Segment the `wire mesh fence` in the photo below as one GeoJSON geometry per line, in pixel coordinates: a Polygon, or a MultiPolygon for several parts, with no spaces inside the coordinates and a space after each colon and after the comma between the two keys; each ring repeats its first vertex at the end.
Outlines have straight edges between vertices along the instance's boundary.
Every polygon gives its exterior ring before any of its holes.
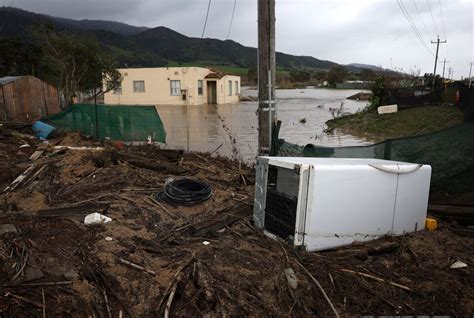
{"type": "Polygon", "coordinates": [[[70,131],[79,131],[89,136],[93,136],[100,140],[107,138],[124,141],[145,141],[151,139],[160,142],[166,142],[166,134],[161,120],[153,106],[143,106],[139,107],[132,105],[106,105],[76,104],[69,107],[64,111],[54,115],[43,118],[43,120],[49,123],[59,131],[67,132],[70,131]]]}
{"type": "Polygon", "coordinates": [[[242,103],[212,105],[214,104],[203,105],[181,106],[183,105],[155,106],[158,113],[164,124],[164,128],[167,133],[166,147],[171,148],[183,149],[189,151],[211,153],[232,158],[241,161],[248,161],[255,157],[257,150],[257,117],[256,112],[257,106],[255,102],[240,102],[242,103]]]}
{"type": "MultiPolygon", "coordinates": [[[[258,138],[257,101],[241,101],[237,103],[222,104],[141,106],[137,105],[98,105],[99,140],[106,138],[143,143],[149,139],[168,149],[182,149],[188,151],[210,153],[249,163],[253,163],[257,154],[258,138]]],[[[354,137],[340,134],[330,135],[324,133],[325,123],[328,119],[334,118],[336,112],[343,114],[353,113],[362,109],[367,103],[345,99],[360,90],[329,90],[308,88],[306,89],[290,89],[277,91],[278,118],[282,121],[280,136],[292,144],[303,145],[313,142],[328,146],[340,146],[362,144],[366,141],[354,137]]],[[[95,136],[95,106],[88,104],[74,105],[64,112],[45,119],[60,130],[68,131],[81,130],[85,135],[95,136]]],[[[256,99],[258,93],[256,89],[242,88],[242,95],[256,99]]]]}
{"type": "Polygon", "coordinates": [[[343,158],[372,158],[401,161],[431,165],[432,169],[431,191],[438,193],[451,193],[471,191],[474,189],[474,123],[465,123],[433,133],[411,137],[391,139],[371,145],[346,147],[321,147],[310,145],[303,147],[286,142],[280,143],[281,151],[290,152],[294,155],[310,157],[343,158]]]}

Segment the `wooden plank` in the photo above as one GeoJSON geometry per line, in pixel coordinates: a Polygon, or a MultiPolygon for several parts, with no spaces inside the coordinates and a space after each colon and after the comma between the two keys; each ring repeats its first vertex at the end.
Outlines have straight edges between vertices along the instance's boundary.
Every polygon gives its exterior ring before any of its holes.
{"type": "Polygon", "coordinates": [[[12,82],[11,82],[6,85],[3,86],[4,92],[4,96],[5,104],[8,116],[9,116],[9,120],[12,120],[16,119],[16,111],[15,102],[13,98],[13,89],[12,82]]]}
{"type": "Polygon", "coordinates": [[[0,92],[0,118],[6,122],[7,120],[8,122],[8,116],[6,108],[5,100],[4,95],[4,86],[2,85],[0,92]]]}
{"type": "Polygon", "coordinates": [[[10,120],[27,120],[29,121],[36,120],[43,116],[50,114],[54,114],[60,112],[58,93],[57,88],[33,76],[23,76],[23,77],[7,84],[2,87],[2,98],[5,110],[3,110],[0,104],[0,119],[4,119],[6,111],[10,120]]]}
{"type": "Polygon", "coordinates": [[[59,96],[58,89],[54,86],[47,83],[45,83],[46,89],[45,93],[46,97],[45,96],[47,106],[48,108],[48,112],[50,115],[58,113],[61,111],[59,100],[59,96]]]}

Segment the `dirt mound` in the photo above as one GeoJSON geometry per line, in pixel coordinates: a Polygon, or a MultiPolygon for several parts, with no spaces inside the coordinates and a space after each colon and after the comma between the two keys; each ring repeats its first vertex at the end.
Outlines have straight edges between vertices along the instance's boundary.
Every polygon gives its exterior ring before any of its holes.
{"type": "Polygon", "coordinates": [[[30,212],[35,212],[47,208],[46,198],[45,195],[37,191],[32,192],[27,194],[26,193],[16,192],[10,193],[7,197],[7,204],[13,204],[18,210],[30,212]]]}
{"type": "Polygon", "coordinates": [[[73,146],[77,147],[88,146],[96,145],[96,143],[94,140],[85,138],[82,134],[81,132],[72,132],[65,134],[59,138],[60,140],[59,146],[73,146]]]}

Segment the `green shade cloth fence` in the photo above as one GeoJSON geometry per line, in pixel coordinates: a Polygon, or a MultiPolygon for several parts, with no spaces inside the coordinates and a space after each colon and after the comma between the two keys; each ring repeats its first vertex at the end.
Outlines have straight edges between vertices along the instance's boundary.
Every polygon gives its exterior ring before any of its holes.
{"type": "Polygon", "coordinates": [[[98,123],[98,136],[96,136],[96,128],[95,105],[87,104],[78,104],[70,106],[66,111],[41,119],[53,126],[60,132],[80,131],[86,135],[94,136],[101,140],[107,137],[113,140],[130,141],[146,141],[150,135],[152,140],[164,143],[166,142],[166,135],[163,124],[154,106],[110,105],[97,105],[98,123]]]}
{"type": "Polygon", "coordinates": [[[280,143],[279,154],[288,155],[302,155],[306,157],[349,158],[374,158],[425,164],[431,165],[432,169],[431,191],[441,193],[445,192],[449,193],[466,192],[474,191],[474,123],[466,123],[433,133],[411,137],[393,139],[367,146],[339,147],[321,147],[310,144],[304,147],[299,146],[284,142],[280,143]]]}

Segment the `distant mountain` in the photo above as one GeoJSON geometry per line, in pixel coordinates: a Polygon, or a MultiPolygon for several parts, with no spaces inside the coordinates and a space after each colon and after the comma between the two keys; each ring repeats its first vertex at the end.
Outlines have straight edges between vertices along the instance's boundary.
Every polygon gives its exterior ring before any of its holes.
{"type": "Polygon", "coordinates": [[[385,71],[385,70],[390,71],[389,69],[384,69],[384,68],[373,65],[360,63],[351,63],[346,65],[348,67],[354,67],[360,69],[368,69],[376,72],[380,72],[385,71]]]}
{"type": "Polygon", "coordinates": [[[49,17],[52,19],[62,24],[67,25],[73,26],[79,29],[88,30],[99,30],[108,31],[119,34],[125,36],[133,35],[147,30],[150,28],[144,27],[140,27],[134,26],[119,22],[102,20],[87,20],[89,19],[81,20],[76,20],[63,18],[53,17],[49,17]]]}
{"type": "MultiPolygon", "coordinates": [[[[183,62],[204,61],[210,61],[215,64],[225,64],[243,67],[248,67],[255,66],[257,62],[257,53],[256,48],[248,47],[231,40],[204,39],[188,37],[166,27],[157,27],[140,33],[130,37],[138,45],[161,56],[166,59],[183,62]]],[[[283,53],[277,52],[276,57],[278,65],[285,68],[304,67],[327,69],[337,64],[329,61],[319,60],[315,58],[306,56],[296,56],[283,53]]]]}
{"type": "MultiPolygon", "coordinates": [[[[136,67],[143,67],[164,66],[170,61],[181,63],[198,63],[208,65],[221,65],[241,67],[256,67],[257,53],[256,48],[244,46],[232,40],[204,39],[189,37],[162,26],[154,28],[138,27],[119,22],[98,20],[76,20],[49,16],[9,7],[1,7],[0,12],[0,37],[19,37],[23,39],[29,39],[28,27],[35,23],[51,23],[57,30],[70,32],[78,34],[94,36],[101,44],[117,61],[121,66],[136,67]]],[[[309,68],[326,70],[337,64],[330,61],[320,60],[310,56],[298,56],[277,52],[276,57],[278,66],[285,69],[300,68],[309,68]]],[[[358,68],[354,65],[350,67],[356,72],[358,68]]]]}
{"type": "Polygon", "coordinates": [[[127,36],[139,33],[147,30],[147,27],[142,27],[132,26],[121,22],[98,20],[76,20],[51,16],[42,14],[35,13],[11,7],[0,7],[0,20],[3,25],[0,31],[1,36],[25,35],[26,27],[34,23],[52,23],[56,28],[61,30],[80,31],[96,30],[109,31],[120,35],[127,36]]]}

